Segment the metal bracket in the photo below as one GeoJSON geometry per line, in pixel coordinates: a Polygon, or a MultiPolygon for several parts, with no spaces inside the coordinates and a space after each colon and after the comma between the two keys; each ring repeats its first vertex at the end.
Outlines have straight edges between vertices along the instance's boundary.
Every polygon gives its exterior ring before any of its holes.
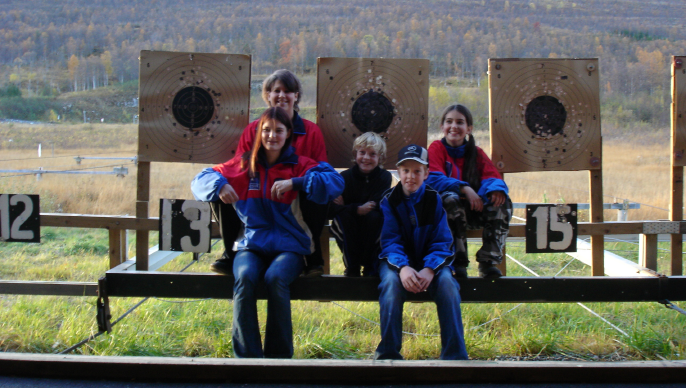
{"type": "Polygon", "coordinates": [[[107,331],[109,333],[112,329],[111,319],[112,317],[110,311],[109,305],[109,301],[106,290],[106,278],[104,277],[99,279],[98,284],[98,289],[97,312],[97,320],[99,331],[103,332],[107,331]]]}
{"type": "Polygon", "coordinates": [[[680,226],[681,222],[677,221],[658,221],[654,222],[643,222],[643,234],[680,234],[680,226]]]}

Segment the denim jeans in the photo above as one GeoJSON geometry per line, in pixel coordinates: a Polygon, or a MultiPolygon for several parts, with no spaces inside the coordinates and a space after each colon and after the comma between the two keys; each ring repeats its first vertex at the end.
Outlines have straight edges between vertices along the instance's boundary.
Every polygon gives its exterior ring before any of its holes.
{"type": "Polygon", "coordinates": [[[233,265],[233,271],[235,279],[233,301],[234,307],[232,336],[234,353],[236,357],[245,358],[291,358],[293,354],[293,340],[290,301],[290,284],[300,275],[304,267],[304,260],[302,255],[288,252],[281,253],[274,257],[262,257],[251,251],[244,250],[237,253],[233,265]],[[264,352],[262,348],[256,302],[256,289],[260,280],[265,280],[268,296],[267,319],[264,348],[264,352]]]}
{"type": "MultiPolygon", "coordinates": [[[[441,341],[442,349],[440,357],[443,360],[468,360],[464,338],[463,325],[461,315],[459,285],[452,275],[450,268],[444,266],[435,275],[429,287],[428,291],[436,304],[441,334],[441,341]]],[[[400,353],[402,342],[402,323],[403,305],[407,297],[408,292],[402,285],[399,274],[383,259],[379,268],[381,280],[379,287],[380,293],[379,301],[380,305],[381,341],[375,352],[375,359],[404,359],[400,353]]]]}

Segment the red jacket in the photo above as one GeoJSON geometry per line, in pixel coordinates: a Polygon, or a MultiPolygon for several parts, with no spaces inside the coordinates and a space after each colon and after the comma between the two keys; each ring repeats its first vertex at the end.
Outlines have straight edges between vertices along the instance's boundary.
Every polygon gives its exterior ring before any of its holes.
{"type": "MultiPolygon", "coordinates": [[[[308,120],[303,119],[295,112],[293,119],[293,137],[291,145],[295,148],[295,153],[300,156],[304,156],[319,162],[328,162],[324,140],[320,129],[316,124],[308,120]]],[[[240,155],[251,150],[254,142],[257,126],[259,120],[255,120],[246,127],[240,139],[236,155],[240,155]]]]}

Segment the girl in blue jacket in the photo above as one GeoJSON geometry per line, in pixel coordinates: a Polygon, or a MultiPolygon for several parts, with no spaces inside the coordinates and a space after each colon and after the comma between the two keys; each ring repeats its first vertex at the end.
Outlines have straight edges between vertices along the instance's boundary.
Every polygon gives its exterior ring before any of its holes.
{"type": "Polygon", "coordinates": [[[329,164],[296,155],[291,145],[292,124],[283,108],[273,107],[266,110],[260,117],[253,149],[224,163],[204,170],[193,180],[191,187],[196,199],[206,201],[220,200],[233,206],[244,225],[244,234],[237,239],[238,250],[233,264],[234,284],[233,347],[236,357],[291,358],[293,352],[289,286],[304,269],[304,256],[312,253],[314,246],[311,233],[300,212],[300,191],[305,192],[307,199],[316,203],[325,204],[342,194],[344,183],[342,178],[329,164]],[[261,279],[266,283],[268,295],[267,322],[263,351],[261,342],[256,305],[256,286],[261,279]]]}

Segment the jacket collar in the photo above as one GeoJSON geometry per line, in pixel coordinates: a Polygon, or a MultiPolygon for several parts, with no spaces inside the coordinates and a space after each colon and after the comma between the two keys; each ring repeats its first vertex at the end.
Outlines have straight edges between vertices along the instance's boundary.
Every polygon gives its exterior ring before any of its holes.
{"type": "Polygon", "coordinates": [[[417,204],[423,197],[426,187],[426,182],[423,182],[419,189],[413,193],[411,193],[409,197],[406,197],[402,188],[402,184],[398,183],[392,191],[390,200],[392,200],[392,203],[399,204],[404,200],[408,200],[412,206],[413,205],[417,204]]]}
{"type": "Polygon", "coordinates": [[[464,142],[461,146],[455,147],[450,146],[445,139],[446,138],[442,138],[441,141],[448,153],[452,158],[463,158],[464,156],[465,151],[466,147],[466,142],[464,142]]]}
{"type": "Polygon", "coordinates": [[[294,114],[292,122],[293,126],[293,133],[299,135],[305,135],[306,133],[305,126],[303,120],[299,115],[297,111],[294,111],[294,114]]]}
{"type": "MultiPolygon", "coordinates": [[[[274,164],[274,165],[281,164],[298,164],[298,155],[295,154],[295,149],[293,146],[289,146],[286,150],[282,152],[282,153],[274,164]]],[[[262,166],[267,167],[266,158],[264,153],[261,148],[258,157],[258,161],[262,166]]]]}
{"type": "Polygon", "coordinates": [[[353,176],[356,180],[362,180],[360,181],[366,180],[370,181],[377,178],[380,174],[382,169],[378,166],[373,169],[369,174],[364,174],[360,171],[359,167],[356,163],[352,168],[352,172],[353,176]]]}

